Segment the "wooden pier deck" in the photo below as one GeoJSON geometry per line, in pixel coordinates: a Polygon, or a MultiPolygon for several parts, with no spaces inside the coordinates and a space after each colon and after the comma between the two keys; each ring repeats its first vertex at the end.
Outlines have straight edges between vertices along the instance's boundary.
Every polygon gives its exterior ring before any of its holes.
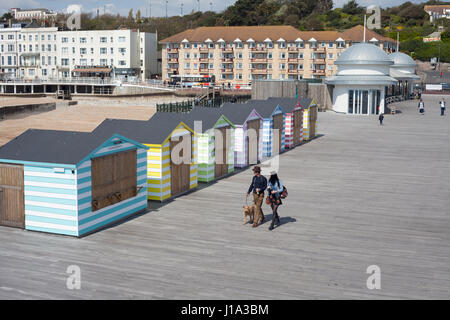
{"type": "MultiPolygon", "coordinates": [[[[251,175],[248,169],[163,205],[150,204],[149,212],[118,225],[81,239],[71,238],[0,227],[0,299],[26,298],[63,299],[137,299],[360,299],[382,298],[393,299],[450,299],[450,115],[439,117],[438,97],[424,96],[426,115],[419,116],[416,101],[396,104],[401,113],[394,116],[386,115],[384,127],[379,127],[377,117],[340,115],[329,112],[319,114],[319,132],[324,136],[282,155],[280,176],[289,189],[289,196],[280,210],[282,225],[271,232],[267,230],[269,222],[253,230],[250,225],[242,225],[242,206],[251,175]],[[68,290],[66,286],[68,265],[78,265],[81,269],[81,290],[68,290]],[[381,269],[381,290],[368,290],[366,269],[369,265],[378,265],[381,269]]],[[[271,218],[270,209],[265,205],[266,218],[271,218]]]]}

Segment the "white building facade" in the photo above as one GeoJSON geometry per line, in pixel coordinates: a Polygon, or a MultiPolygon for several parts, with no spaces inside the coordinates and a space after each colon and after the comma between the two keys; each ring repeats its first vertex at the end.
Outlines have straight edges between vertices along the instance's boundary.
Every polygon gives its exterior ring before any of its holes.
{"type": "Polygon", "coordinates": [[[69,78],[80,75],[99,76],[97,72],[81,72],[98,68],[111,70],[106,76],[130,79],[147,79],[157,72],[157,34],[139,32],[139,30],[120,29],[122,30],[60,31],[55,27],[47,28],[39,27],[35,22],[26,26],[22,24],[12,25],[0,25],[0,74],[7,78],[19,78],[28,80],[41,79],[69,78]]]}
{"type": "Polygon", "coordinates": [[[337,112],[351,114],[363,114],[367,115],[385,113],[385,99],[386,87],[397,84],[397,80],[390,76],[390,68],[394,63],[388,55],[381,49],[377,46],[367,43],[361,43],[352,46],[344,51],[340,56],[335,63],[338,67],[338,71],[336,75],[327,78],[326,83],[334,86],[333,91],[333,110],[337,112]]]}

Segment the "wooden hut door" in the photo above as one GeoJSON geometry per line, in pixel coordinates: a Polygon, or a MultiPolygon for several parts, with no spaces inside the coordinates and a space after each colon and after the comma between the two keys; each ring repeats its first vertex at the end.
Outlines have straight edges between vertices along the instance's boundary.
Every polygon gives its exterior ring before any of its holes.
{"type": "Polygon", "coordinates": [[[228,173],[228,149],[227,145],[229,142],[229,138],[227,134],[229,131],[229,126],[215,129],[215,137],[221,134],[222,139],[215,139],[215,178],[219,178],[223,176],[228,173]]]}
{"type": "Polygon", "coordinates": [[[300,144],[301,141],[300,136],[301,136],[300,133],[302,125],[303,119],[303,115],[302,110],[298,109],[300,110],[295,110],[293,114],[294,120],[294,126],[293,130],[294,130],[293,136],[294,140],[294,145],[296,145],[300,144]]]}
{"type": "Polygon", "coordinates": [[[255,119],[257,120],[252,120],[247,122],[247,135],[246,139],[247,145],[247,156],[248,164],[255,164],[258,162],[259,144],[260,119],[255,119]],[[254,139],[254,133],[249,133],[250,131],[248,130],[256,131],[256,141],[255,141],[250,141],[250,137],[252,137],[252,140],[254,139]]]}
{"type": "MultiPolygon", "coordinates": [[[[191,134],[185,135],[178,140],[170,140],[171,168],[171,196],[174,196],[190,189],[190,163],[184,163],[186,162],[178,163],[181,161],[178,159],[173,159],[172,151],[178,144],[183,142],[185,138],[186,139],[191,139],[191,134]]],[[[184,152],[189,152],[183,148],[179,151],[179,157],[184,158],[184,152]]]]}
{"type": "Polygon", "coordinates": [[[19,165],[0,164],[0,225],[12,227],[23,228],[25,227],[25,217],[24,194],[24,171],[23,166],[19,165]]]}
{"type": "Polygon", "coordinates": [[[283,121],[283,114],[279,114],[273,117],[273,127],[274,131],[273,135],[273,139],[275,139],[275,130],[278,129],[278,138],[277,142],[273,141],[273,147],[274,149],[277,143],[278,145],[278,151],[277,153],[281,152],[282,145],[283,121]]]}

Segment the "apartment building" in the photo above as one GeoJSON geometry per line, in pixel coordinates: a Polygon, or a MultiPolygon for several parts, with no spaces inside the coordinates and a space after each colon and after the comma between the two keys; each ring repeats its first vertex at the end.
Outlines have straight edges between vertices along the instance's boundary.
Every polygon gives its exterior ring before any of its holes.
{"type": "Polygon", "coordinates": [[[145,79],[157,72],[158,63],[157,58],[157,35],[127,29],[94,31],[59,31],[57,27],[45,28],[41,27],[35,22],[27,24],[0,24],[0,70],[3,76],[7,78],[37,79],[83,77],[111,77],[133,79],[145,79]]]}
{"type": "Polygon", "coordinates": [[[57,13],[44,8],[29,9],[11,8],[10,11],[15,20],[21,20],[42,19],[55,18],[56,18],[57,14],[57,13]]]}
{"type": "Polygon", "coordinates": [[[378,46],[390,53],[395,47],[395,41],[367,29],[364,36],[364,29],[361,25],[343,32],[331,31],[300,31],[290,26],[245,26],[241,27],[201,27],[194,29],[190,29],[160,41],[162,45],[162,78],[167,81],[172,75],[214,75],[217,83],[227,83],[245,85],[249,83],[254,79],[288,79],[321,78],[335,74],[337,70],[334,62],[344,49],[355,43],[363,42],[365,37],[366,41],[378,46]]]}

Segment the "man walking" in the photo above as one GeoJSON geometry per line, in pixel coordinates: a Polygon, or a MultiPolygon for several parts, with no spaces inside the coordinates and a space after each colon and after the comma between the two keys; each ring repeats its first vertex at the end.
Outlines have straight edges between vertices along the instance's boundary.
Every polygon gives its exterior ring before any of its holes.
{"type": "Polygon", "coordinates": [[[441,116],[444,116],[445,108],[445,101],[443,97],[440,102],[441,116]]]}
{"type": "Polygon", "coordinates": [[[382,113],[380,113],[379,118],[380,125],[383,125],[384,114],[382,113]]]}
{"type": "Polygon", "coordinates": [[[254,220],[253,223],[253,227],[257,227],[258,225],[264,221],[264,215],[261,207],[264,199],[264,193],[267,187],[267,179],[261,175],[261,169],[258,165],[253,168],[254,176],[246,196],[248,197],[252,192],[253,194],[254,202],[256,207],[254,220]]]}

